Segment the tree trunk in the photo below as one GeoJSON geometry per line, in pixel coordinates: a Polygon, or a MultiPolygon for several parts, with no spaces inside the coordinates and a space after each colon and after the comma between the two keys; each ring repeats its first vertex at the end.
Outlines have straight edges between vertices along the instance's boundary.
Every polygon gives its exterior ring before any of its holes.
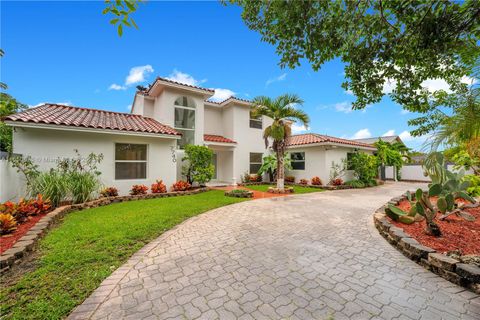
{"type": "Polygon", "coordinates": [[[277,188],[281,190],[284,190],[284,154],[283,143],[279,142],[278,145],[276,153],[277,153],[277,188]]]}

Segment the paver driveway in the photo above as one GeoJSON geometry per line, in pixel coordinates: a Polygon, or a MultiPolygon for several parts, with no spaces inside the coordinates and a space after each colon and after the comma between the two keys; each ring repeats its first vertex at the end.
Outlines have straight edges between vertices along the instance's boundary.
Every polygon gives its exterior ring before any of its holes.
{"type": "Polygon", "coordinates": [[[335,319],[480,319],[480,297],[433,274],[407,259],[388,244],[373,227],[372,212],[391,198],[416,186],[404,183],[391,184],[375,188],[326,192],[251,201],[217,209],[191,219],[146,246],[102,284],[100,288],[69,317],[81,319],[165,319],[169,318],[188,319],[327,319],[330,315],[335,319]]]}

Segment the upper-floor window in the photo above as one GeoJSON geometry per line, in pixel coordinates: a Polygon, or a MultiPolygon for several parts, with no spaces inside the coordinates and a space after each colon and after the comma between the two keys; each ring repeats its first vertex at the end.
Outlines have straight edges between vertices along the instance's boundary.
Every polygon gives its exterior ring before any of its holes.
{"type": "Polygon", "coordinates": [[[295,153],[291,153],[291,161],[292,169],[295,170],[305,170],[305,152],[293,152],[295,153]]]}
{"type": "Polygon", "coordinates": [[[262,117],[261,115],[254,117],[252,113],[252,111],[250,111],[250,128],[253,128],[262,129],[262,117]]]}
{"type": "Polygon", "coordinates": [[[174,128],[182,134],[182,138],[178,140],[179,147],[183,149],[186,144],[194,144],[195,126],[195,102],[190,97],[183,96],[176,99],[174,103],[175,107],[175,111],[174,128]]]}
{"type": "Polygon", "coordinates": [[[136,179],[146,179],[147,171],[147,144],[137,144],[115,143],[115,180],[136,179]]]}

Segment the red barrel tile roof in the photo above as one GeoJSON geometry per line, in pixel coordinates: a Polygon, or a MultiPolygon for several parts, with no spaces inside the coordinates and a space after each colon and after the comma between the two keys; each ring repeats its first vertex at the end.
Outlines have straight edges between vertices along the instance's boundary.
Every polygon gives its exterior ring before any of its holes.
{"type": "Polygon", "coordinates": [[[215,135],[205,134],[204,137],[204,141],[214,142],[225,143],[236,143],[236,142],[232,140],[219,135],[215,135]]]}
{"type": "Polygon", "coordinates": [[[305,134],[293,135],[287,139],[286,143],[288,147],[304,145],[322,143],[329,143],[349,145],[362,147],[375,148],[373,145],[368,144],[352,140],[339,138],[323,135],[311,133],[305,134]]]}
{"type": "Polygon", "coordinates": [[[139,115],[85,108],[54,104],[45,104],[38,107],[32,108],[16,114],[8,116],[4,119],[8,121],[69,126],[99,129],[105,129],[169,135],[181,135],[176,130],[153,119],[139,115]]]}
{"type": "Polygon", "coordinates": [[[180,85],[192,88],[206,91],[214,93],[216,91],[213,89],[211,89],[188,84],[179,82],[165,78],[161,77],[157,77],[156,79],[149,87],[146,91],[148,93],[153,86],[154,86],[157,81],[162,81],[178,85],[180,85]]]}

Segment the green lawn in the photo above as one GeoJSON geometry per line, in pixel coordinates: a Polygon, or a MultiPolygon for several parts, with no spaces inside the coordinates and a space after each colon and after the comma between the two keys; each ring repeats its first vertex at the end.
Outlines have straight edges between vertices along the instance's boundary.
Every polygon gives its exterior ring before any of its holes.
{"type": "MultiPolygon", "coordinates": [[[[305,186],[300,186],[294,185],[293,187],[295,195],[296,194],[309,193],[314,192],[318,192],[325,191],[324,189],[316,188],[305,186]]],[[[267,192],[268,188],[273,186],[274,185],[265,184],[262,184],[258,185],[250,185],[245,187],[252,190],[267,192]]]]}
{"type": "Polygon", "coordinates": [[[127,260],[132,254],[167,230],[188,218],[209,210],[215,208],[246,200],[238,198],[226,197],[223,191],[210,191],[196,195],[125,202],[68,214],[61,225],[51,231],[40,243],[40,256],[35,270],[25,274],[13,285],[0,289],[1,313],[3,319],[60,319],[64,317],[94,291],[102,281],[127,260]]]}

